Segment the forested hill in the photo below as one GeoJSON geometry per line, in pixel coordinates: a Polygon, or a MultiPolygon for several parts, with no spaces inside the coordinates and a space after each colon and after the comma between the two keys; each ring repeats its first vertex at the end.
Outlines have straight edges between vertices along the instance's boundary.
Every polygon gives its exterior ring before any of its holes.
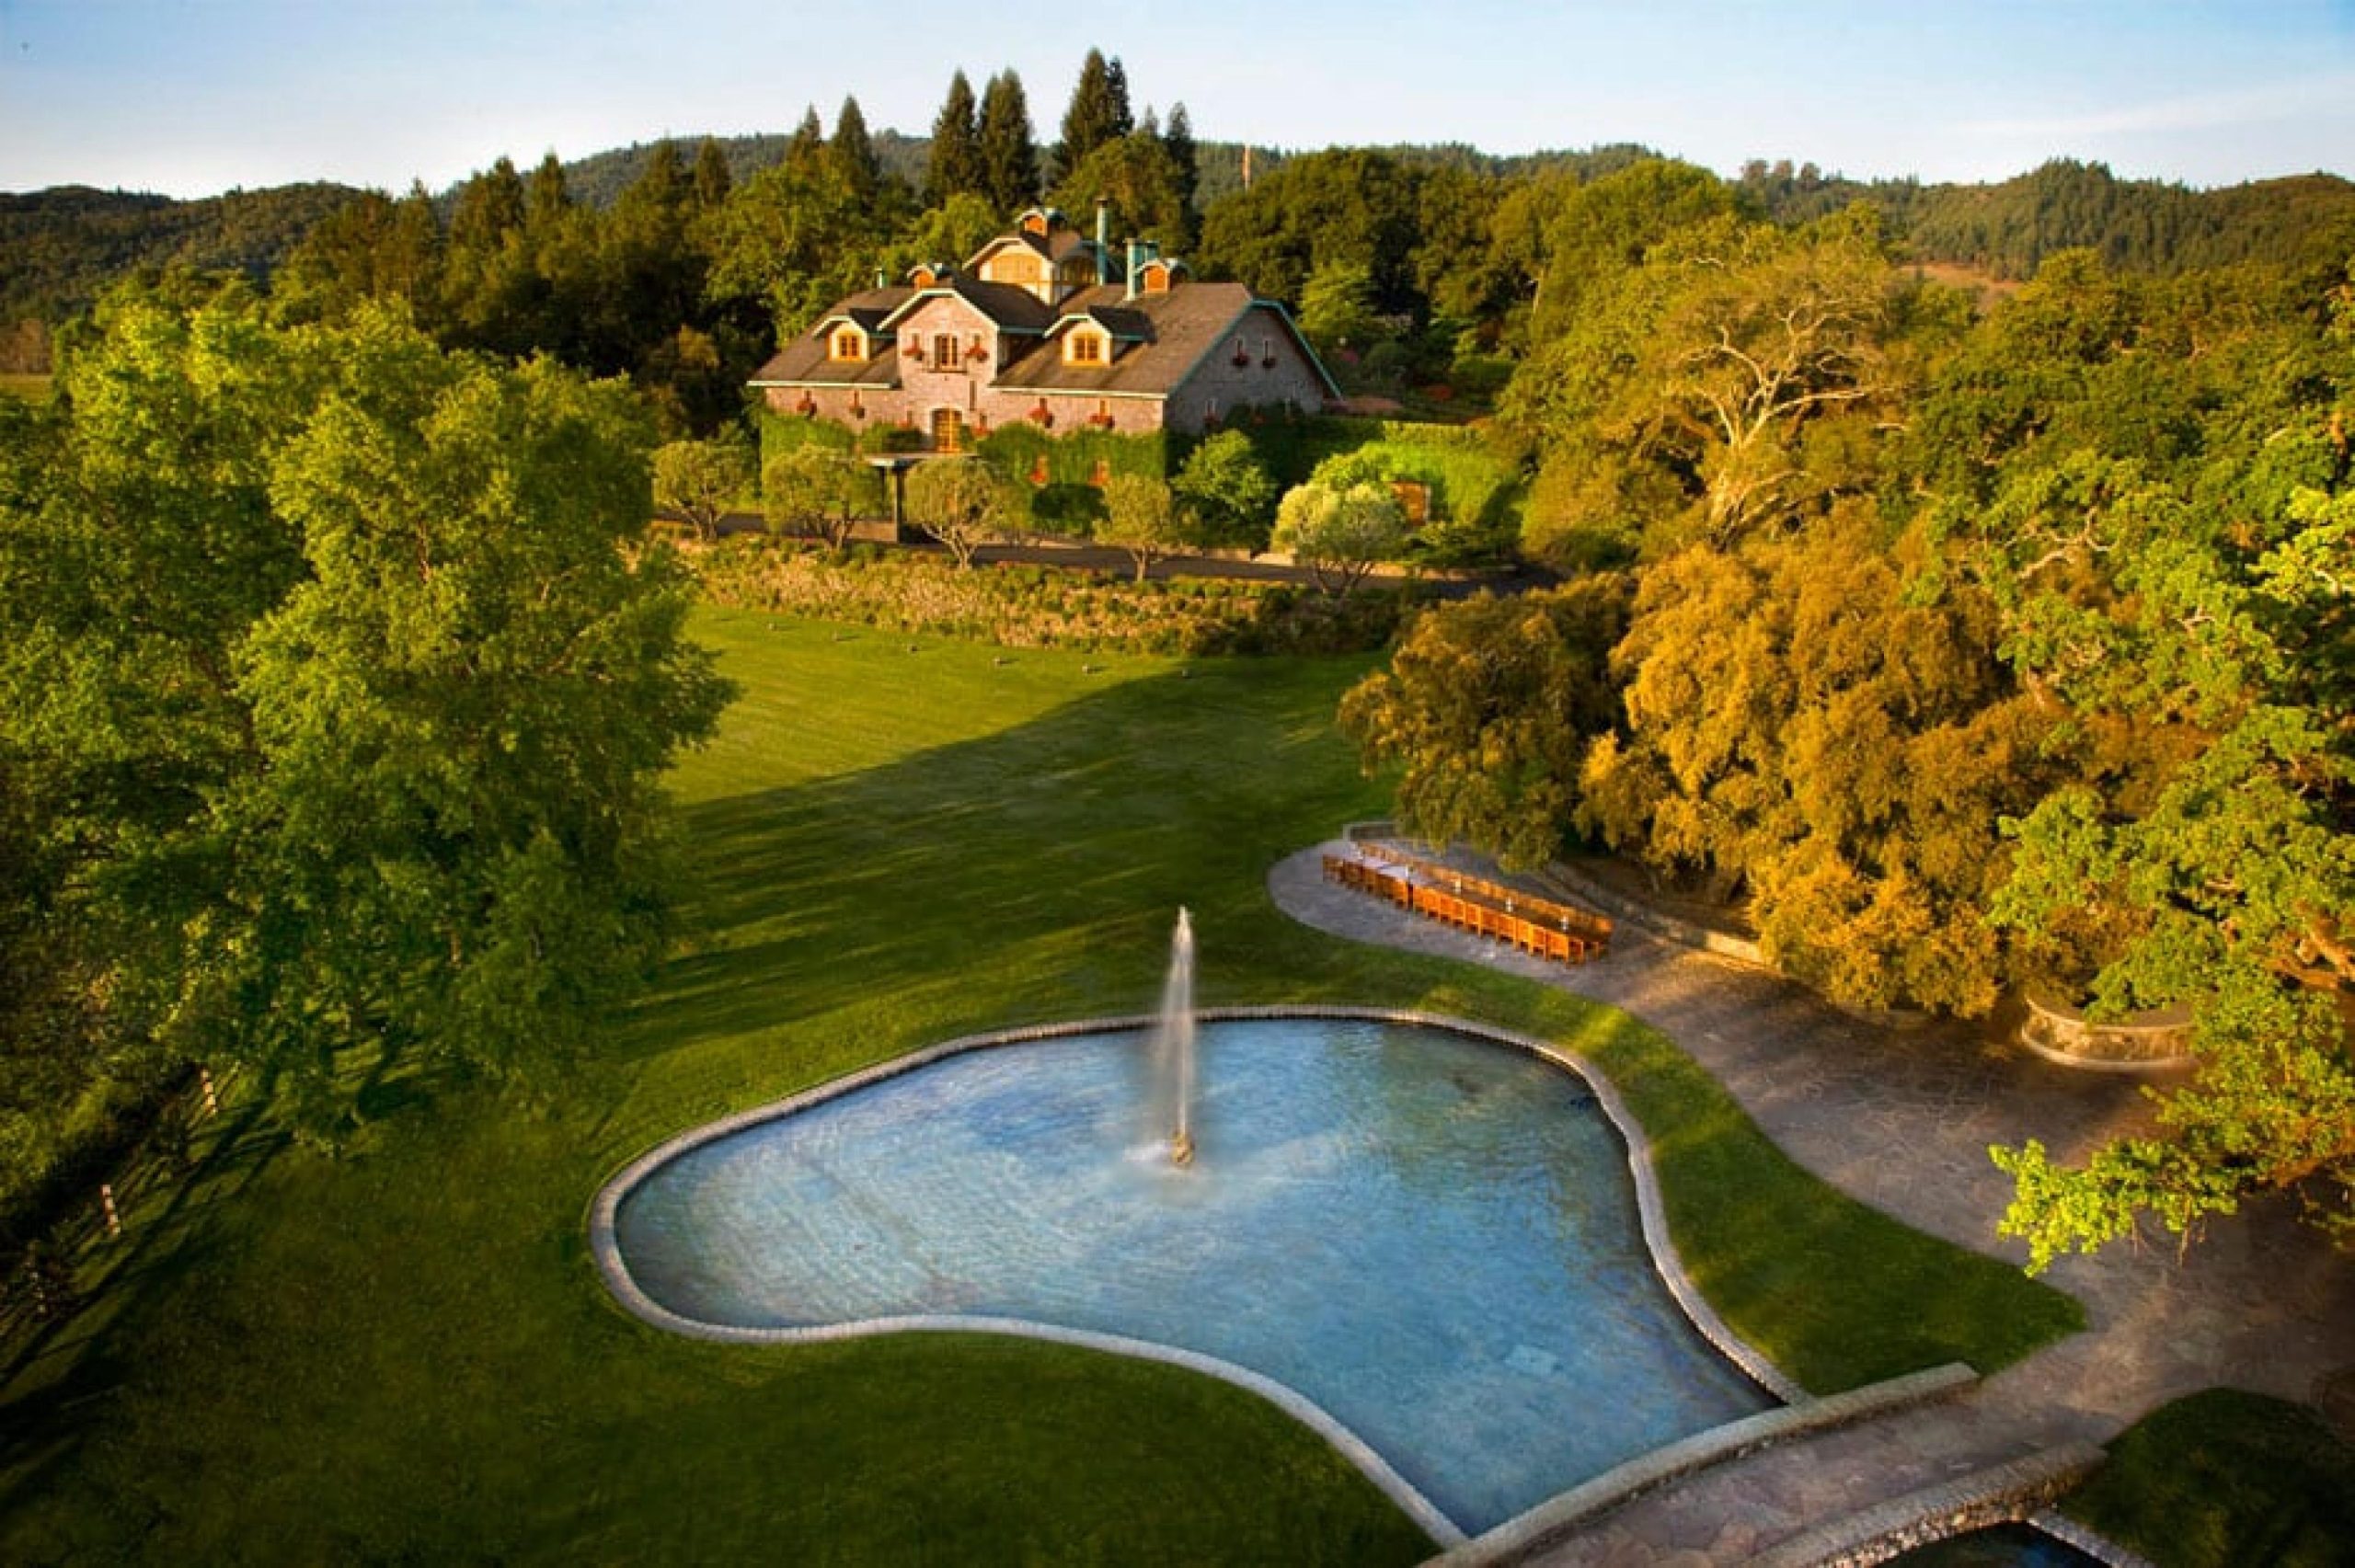
{"type": "Polygon", "coordinates": [[[30,319],[52,324],[86,306],[108,281],[139,269],[177,264],[209,269],[239,269],[260,275],[273,269],[318,220],[360,194],[350,187],[310,182],[184,201],[155,195],[63,187],[28,194],[0,193],[0,324],[30,319]]]}
{"type": "Polygon", "coordinates": [[[1777,223],[1798,223],[1863,200],[1884,212],[1890,231],[1924,260],[1960,264],[2006,279],[2026,279],[2053,251],[2091,248],[2114,269],[2167,274],[2260,260],[2296,267],[2343,264],[2355,246],[2355,182],[2321,172],[2202,191],[2158,180],[2121,180],[2103,165],[2057,160],[2000,183],[1925,185],[1910,179],[1864,182],[1820,175],[1813,166],[1752,161],[1741,172],[1738,188],[1777,223]]]}
{"type": "MultiPolygon", "coordinates": [[[[2161,181],[2119,179],[2104,165],[2059,160],[1994,185],[1924,184],[1911,179],[1864,182],[1820,173],[1812,165],[1751,163],[1734,183],[1750,206],[1778,222],[1795,224],[1862,200],[1881,210],[1889,235],[1924,261],[1955,263],[2001,278],[2024,279],[2058,249],[2089,247],[2114,268],[2163,274],[2260,259],[2296,268],[2341,264],[2355,248],[2355,182],[2321,173],[2201,191],[2161,181]]],[[[141,269],[175,265],[268,274],[320,220],[361,194],[340,184],[307,183],[190,200],[68,186],[29,194],[0,194],[0,371],[43,368],[46,329],[86,307],[109,280],[141,269]]],[[[1392,161],[1507,182],[1566,169],[1581,181],[1601,177],[1647,154],[1632,143],[1500,158],[1459,143],[1379,148],[1392,161]]],[[[651,144],[606,151],[563,166],[571,200],[604,211],[645,172],[651,144]]],[[[1205,213],[1242,191],[1245,148],[1239,143],[1200,142],[1196,207],[1205,213]]],[[[873,155],[883,174],[921,183],[932,142],[887,130],[872,133],[873,155]]],[[[718,141],[736,182],[783,160],[789,136],[764,134],[718,141]]],[[[1254,177],[1269,175],[1297,155],[1252,148],[1254,177]]],[[[689,156],[696,138],[672,143],[689,156]]],[[[446,211],[455,200],[454,190],[435,202],[446,211]]]]}
{"type": "MultiPolygon", "coordinates": [[[[1660,155],[1637,143],[1614,143],[1580,151],[1554,150],[1507,155],[1489,154],[1465,143],[1390,144],[1371,149],[1414,166],[1449,167],[1488,177],[1513,178],[1554,168],[1574,167],[1582,178],[1596,178],[1642,158],[1660,155]]],[[[575,200],[594,208],[606,209],[643,172],[653,144],[637,143],[563,164],[567,188],[575,200]]],[[[1198,204],[1204,208],[1243,189],[1243,143],[1204,140],[1196,143],[1199,166],[1198,204]]],[[[871,132],[870,140],[881,168],[914,187],[921,187],[931,151],[931,139],[887,130],[871,132]]],[[[782,132],[715,138],[736,181],[782,161],[792,138],[782,132]]],[[[1253,176],[1266,175],[1294,154],[1283,149],[1257,146],[1251,148],[1253,176]]],[[[701,138],[681,138],[675,144],[684,150],[696,145],[701,138]]]]}
{"type": "MultiPolygon", "coordinates": [[[[656,143],[635,143],[562,164],[568,191],[574,200],[596,210],[608,209],[643,173],[656,143]]],[[[726,159],[733,180],[740,182],[783,161],[792,138],[788,132],[775,132],[713,138],[726,159]]],[[[907,136],[890,129],[870,132],[870,143],[883,172],[913,186],[921,186],[930,145],[930,138],[907,136]]],[[[692,156],[704,138],[685,135],[672,142],[684,156],[692,156]]]]}

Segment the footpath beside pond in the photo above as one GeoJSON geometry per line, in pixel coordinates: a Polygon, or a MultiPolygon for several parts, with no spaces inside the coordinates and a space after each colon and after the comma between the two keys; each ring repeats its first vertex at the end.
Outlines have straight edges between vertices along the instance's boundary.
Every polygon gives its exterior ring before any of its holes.
{"type": "MultiPolygon", "coordinates": [[[[1972,1393],[1721,1465],[1603,1516],[1530,1561],[1556,1563],[1740,1562],[1799,1532],[1902,1495],[2067,1443],[2102,1442],[2164,1401],[2219,1383],[2308,1401],[2326,1376],[2355,1360],[2355,1269],[2277,1201],[2211,1225],[2205,1240],[2179,1260],[2169,1246],[2060,1261],[2045,1277],[2085,1303],[2089,1328],[1990,1378],[1972,1393]]],[[[1956,1243],[2018,1264],[2026,1249],[1994,1236],[2010,1185],[1986,1158],[1987,1146],[2035,1138],[2068,1159],[2149,1115],[2134,1082],[2057,1068],[1978,1024],[1947,1021],[1896,1031],[1844,1015],[1792,984],[1621,925],[1608,957],[1567,968],[1428,921],[1324,879],[1326,843],[1287,857],[1269,875],[1271,896],[1295,920],[1330,934],[1476,963],[1617,1006],[1663,1032],[1717,1077],[1773,1140],[1815,1174],[1901,1220],[1956,1243]]]]}

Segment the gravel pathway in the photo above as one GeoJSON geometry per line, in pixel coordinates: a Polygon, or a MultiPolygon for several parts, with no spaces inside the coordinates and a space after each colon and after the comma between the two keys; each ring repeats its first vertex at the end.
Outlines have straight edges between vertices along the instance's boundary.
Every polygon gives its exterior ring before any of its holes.
{"type": "MultiPolygon", "coordinates": [[[[2355,1364],[2355,1265],[2296,1223],[2289,1204],[2269,1200],[2211,1225],[2203,1242],[2180,1260],[2168,1245],[2057,1262],[2045,1277],[2085,1303],[2089,1329],[1995,1376],[1969,1396],[1748,1457],[1627,1505],[1534,1560],[1546,1563],[1687,1564],[1742,1562],[1785,1537],[1916,1489],[2068,1440],[2104,1441],[2147,1410],[2177,1395],[2221,1384],[2312,1401],[2327,1375],[2355,1364]]],[[[1946,1021],[1901,1029],[1847,1016],[1786,981],[1656,938],[1622,921],[1610,956],[1570,968],[1527,957],[1325,881],[1320,855],[1346,848],[1336,841],[1290,856],[1269,874],[1270,893],[1292,918],[1330,934],[1502,968],[1621,1008],[1664,1032],[1716,1075],[1777,1144],[1829,1183],[1923,1230],[1993,1255],[2024,1263],[2026,1248],[1993,1234],[2010,1184],[1986,1159],[1987,1146],[2037,1138],[2065,1158],[2147,1118],[2147,1104],[2131,1078],[2059,1068],[2007,1042],[1993,1026],[1946,1021]]]]}

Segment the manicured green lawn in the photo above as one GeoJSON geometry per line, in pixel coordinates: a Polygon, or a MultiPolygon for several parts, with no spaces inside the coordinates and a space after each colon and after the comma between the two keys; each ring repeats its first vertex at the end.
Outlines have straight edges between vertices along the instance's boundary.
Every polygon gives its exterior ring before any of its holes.
{"type": "Polygon", "coordinates": [[[2216,1389],[2177,1400],[2147,1415],[2108,1445],[2108,1462],[2062,1505],[2064,1512],[2167,1568],[2252,1568],[2264,1563],[2315,1568],[2355,1562],[2355,1448],[2337,1437],[2311,1408],[2241,1391],[2216,1389]]]}
{"type": "Polygon", "coordinates": [[[680,955],[572,1069],[527,1098],[412,1072],[372,1088],[360,1147],[337,1162],[283,1147],[266,1118],[224,1117],[231,1138],[168,1218],[143,1215],[104,1319],[48,1347],[0,1406],[0,1561],[450,1558],[592,1561],[1400,1562],[1428,1550],[1407,1521],[1316,1440],[1240,1392],[1159,1367],[986,1336],[918,1336],[792,1351],[693,1345],[638,1325],[609,1303],[585,1255],[584,1206],[614,1169],[683,1127],[934,1040],[999,1024],[1150,1008],[1178,904],[1195,910],[1204,1002],[1335,1000],[1427,1005],[1570,1040],[1610,1070],[1658,1132],[1679,1246],[1729,1319],[1821,1390],[1959,1356],[1990,1369],[2074,1323],[2074,1302],[1847,1203],[1782,1160],[1707,1078],[1648,1029],[1540,987],[1317,936],[1274,911],[1263,884],[1272,861],[1382,804],[1327,722],[1362,661],[1197,663],[999,650],[716,612],[699,624],[745,692],[719,739],[676,779],[694,892],[680,955]]]}

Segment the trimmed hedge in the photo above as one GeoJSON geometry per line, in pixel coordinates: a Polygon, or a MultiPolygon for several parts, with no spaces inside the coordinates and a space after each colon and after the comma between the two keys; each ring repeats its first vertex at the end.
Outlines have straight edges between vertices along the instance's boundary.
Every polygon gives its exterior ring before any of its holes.
{"type": "Polygon", "coordinates": [[[1096,481],[1099,464],[1106,477],[1123,475],[1162,478],[1168,474],[1169,442],[1162,432],[1133,434],[1087,428],[1059,435],[1025,421],[998,426],[976,444],[977,452],[1011,476],[1030,481],[1043,462],[1047,486],[1090,485],[1096,481]]]}
{"type": "Polygon", "coordinates": [[[706,546],[683,546],[709,601],[724,608],[769,612],[1022,647],[1055,647],[1186,656],[1353,653],[1378,649],[1389,643],[1415,602],[1411,588],[1367,589],[1339,599],[1283,585],[1212,578],[1133,581],[1062,567],[1005,563],[963,571],[932,556],[859,546],[837,555],[761,536],[748,535],[706,546]]]}

